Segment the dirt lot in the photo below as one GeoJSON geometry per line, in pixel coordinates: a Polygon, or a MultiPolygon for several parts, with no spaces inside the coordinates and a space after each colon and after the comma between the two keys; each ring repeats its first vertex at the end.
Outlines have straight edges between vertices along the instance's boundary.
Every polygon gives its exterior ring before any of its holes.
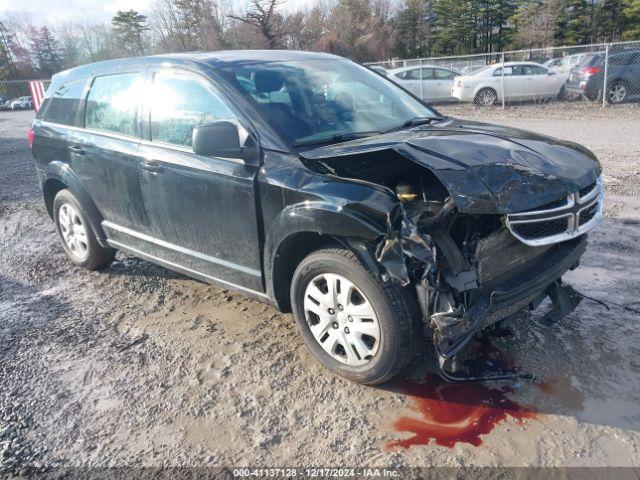
{"type": "Polygon", "coordinates": [[[0,112],[0,475],[33,465],[100,466],[293,466],[640,466],[640,136],[640,108],[586,109],[569,105],[553,105],[484,111],[466,107],[442,108],[458,116],[517,126],[582,143],[598,154],[605,168],[607,192],[606,219],[593,235],[582,268],[566,277],[580,292],[605,301],[607,306],[587,299],[562,323],[547,329],[529,318],[518,323],[512,335],[493,342],[523,368],[538,376],[535,384],[524,382],[506,390],[500,384],[439,386],[419,384],[425,377],[433,381],[433,357],[426,347],[401,380],[374,389],[338,379],[319,367],[299,338],[292,317],[239,295],[192,280],[141,260],[119,254],[110,269],[88,273],[66,261],[40,197],[26,137],[32,112],[0,112]],[[467,426],[452,437],[432,439],[429,431],[444,423],[467,426]]]}

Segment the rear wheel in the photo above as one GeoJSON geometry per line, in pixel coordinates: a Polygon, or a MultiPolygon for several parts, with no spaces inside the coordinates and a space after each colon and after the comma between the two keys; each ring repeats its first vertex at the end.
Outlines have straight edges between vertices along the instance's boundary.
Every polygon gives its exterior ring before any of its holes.
{"type": "Polygon", "coordinates": [[[616,104],[624,102],[627,98],[629,94],[629,90],[627,84],[623,81],[614,81],[611,85],[607,90],[607,98],[608,102],[612,104],[616,104]]]}
{"type": "Polygon", "coordinates": [[[354,381],[367,384],[382,383],[395,375],[413,359],[416,340],[418,313],[416,300],[406,290],[395,284],[380,281],[374,274],[362,266],[350,251],[343,249],[323,249],[309,255],[300,264],[294,273],[291,288],[291,302],[294,315],[301,334],[314,356],[326,367],[335,373],[354,381]]]}
{"type": "Polygon", "coordinates": [[[86,269],[93,270],[106,266],[112,261],[115,255],[115,250],[100,246],[91,228],[90,221],[79,202],[71,192],[67,189],[59,191],[54,200],[54,219],[58,235],[66,254],[73,263],[86,269]]]}
{"type": "Polygon", "coordinates": [[[479,106],[490,106],[495,104],[497,100],[497,93],[494,89],[490,88],[482,88],[476,95],[474,102],[479,106]]]}

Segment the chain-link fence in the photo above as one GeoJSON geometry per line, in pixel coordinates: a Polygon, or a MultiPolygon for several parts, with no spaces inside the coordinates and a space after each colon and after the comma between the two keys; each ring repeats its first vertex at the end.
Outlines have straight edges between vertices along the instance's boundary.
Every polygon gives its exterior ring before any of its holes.
{"type": "Polygon", "coordinates": [[[505,105],[554,101],[583,101],[586,105],[605,106],[616,104],[627,104],[640,101],[640,41],[568,47],[557,47],[514,51],[486,54],[385,61],[367,65],[385,75],[427,102],[438,103],[469,102],[480,106],[505,105]]]}
{"type": "MultiPolygon", "coordinates": [[[[34,108],[34,100],[29,86],[30,80],[9,80],[7,81],[0,81],[0,110],[25,110],[34,108]]],[[[43,82],[45,90],[47,88],[50,82],[49,80],[37,80],[43,82]]]]}

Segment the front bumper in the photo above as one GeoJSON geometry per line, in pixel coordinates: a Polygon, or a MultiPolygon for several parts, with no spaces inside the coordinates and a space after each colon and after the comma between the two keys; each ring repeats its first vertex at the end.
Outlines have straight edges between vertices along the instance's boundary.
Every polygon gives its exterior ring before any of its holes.
{"type": "MultiPolygon", "coordinates": [[[[478,289],[469,291],[470,299],[468,308],[459,319],[447,318],[445,322],[434,321],[436,328],[436,345],[440,354],[447,359],[454,356],[462,349],[475,333],[520,311],[537,307],[549,293],[549,288],[559,282],[561,276],[567,271],[576,267],[586,248],[586,234],[578,238],[555,245],[529,261],[521,264],[504,275],[492,278],[480,284],[478,289]]],[[[565,309],[555,309],[565,315],[569,312],[565,309]]]]}

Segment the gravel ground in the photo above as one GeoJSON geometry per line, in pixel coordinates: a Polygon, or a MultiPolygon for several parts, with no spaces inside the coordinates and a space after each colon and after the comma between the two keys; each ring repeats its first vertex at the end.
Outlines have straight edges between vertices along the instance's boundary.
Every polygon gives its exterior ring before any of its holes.
{"type": "Polygon", "coordinates": [[[457,116],[516,126],[583,143],[597,154],[604,165],[608,198],[603,225],[593,234],[582,267],[567,278],[580,292],[605,301],[605,305],[587,299],[564,321],[548,329],[528,317],[516,324],[510,337],[491,340],[514,362],[537,376],[537,382],[517,384],[508,391],[498,385],[468,385],[426,389],[418,381],[432,374],[434,358],[426,347],[400,380],[377,388],[360,386],[337,378],[319,367],[299,338],[292,317],[240,295],[206,285],[141,260],[120,254],[109,268],[99,272],[83,271],[67,261],[43,206],[26,137],[32,112],[2,112],[0,121],[0,476],[39,466],[293,466],[640,466],[640,333],[638,329],[640,278],[640,108],[585,109],[578,105],[546,105],[487,111],[458,106],[441,109],[457,116]],[[431,443],[404,448],[392,443],[420,434],[413,427],[434,421],[424,407],[485,409],[487,396],[527,407],[524,419],[495,404],[494,426],[449,447],[431,443]],[[469,400],[451,401],[463,395],[469,400]]]}

